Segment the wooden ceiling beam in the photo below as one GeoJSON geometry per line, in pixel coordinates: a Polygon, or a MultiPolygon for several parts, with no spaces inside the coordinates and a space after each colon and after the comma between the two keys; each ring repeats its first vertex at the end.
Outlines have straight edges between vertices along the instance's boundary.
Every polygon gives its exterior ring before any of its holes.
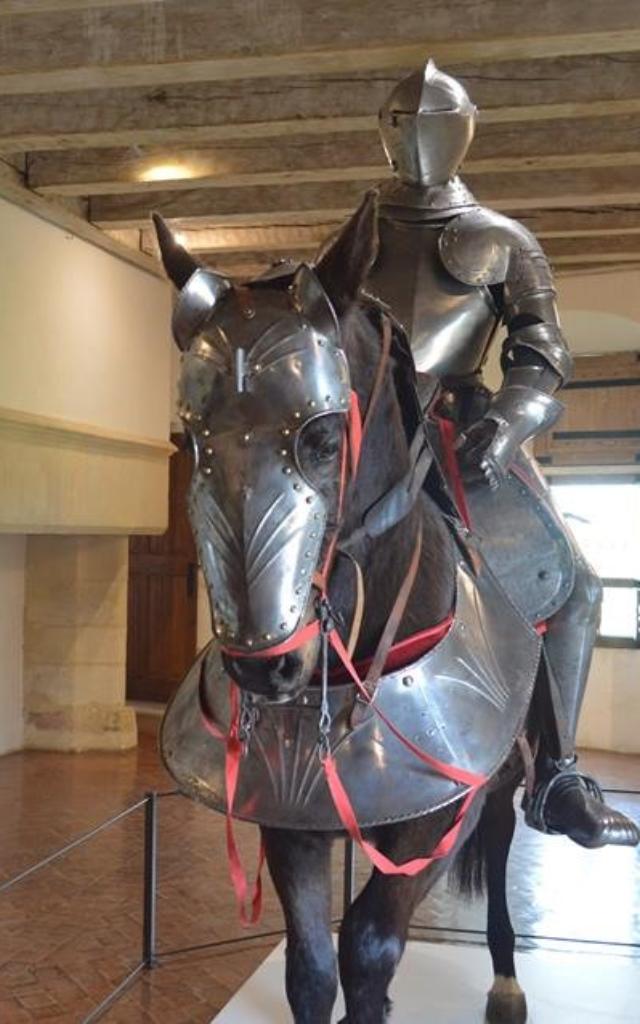
{"type": "Polygon", "coordinates": [[[166,0],[161,4],[129,4],[91,10],[81,19],[76,8],[6,17],[0,37],[0,87],[6,95],[138,85],[164,85],[177,82],[221,81],[307,74],[310,67],[322,74],[404,67],[423,61],[428,55],[449,66],[471,60],[485,62],[639,50],[640,36],[635,0],[617,0],[609,4],[586,3],[582,0],[541,0],[536,4],[523,5],[520,0],[483,0],[483,4],[451,4],[449,0],[430,0],[428,11],[411,0],[389,0],[384,4],[324,0],[320,18],[316,0],[263,0],[258,10],[244,0],[215,4],[208,0],[166,0]]]}
{"type": "MultiPolygon", "coordinates": [[[[364,180],[284,185],[265,185],[248,188],[195,188],[188,191],[174,192],[165,190],[152,193],[97,196],[90,200],[90,219],[103,227],[145,227],[151,211],[155,210],[186,225],[257,225],[305,222],[325,222],[340,218],[360,201],[364,189],[376,183],[364,180]]],[[[613,168],[465,175],[465,179],[481,202],[505,212],[550,210],[566,208],[611,207],[640,204],[640,176],[635,166],[613,168]]]]}
{"type": "MultiPolygon", "coordinates": [[[[356,132],[347,137],[343,134],[319,136],[295,135],[272,140],[270,144],[254,139],[231,140],[224,146],[199,148],[159,147],[50,151],[28,155],[28,184],[43,194],[74,195],[95,195],[158,190],[160,180],[164,190],[298,182],[334,177],[336,170],[360,169],[352,177],[386,177],[387,170],[377,132],[356,132]]],[[[547,170],[586,167],[622,166],[640,163],[640,114],[619,117],[561,121],[551,131],[545,122],[526,124],[481,123],[464,171],[479,173],[500,171],[547,170]]]]}
{"type": "MultiPolygon", "coordinates": [[[[233,87],[215,81],[162,88],[83,90],[79,92],[13,97],[0,96],[0,150],[11,151],[183,145],[192,148],[232,139],[260,140],[280,136],[323,135],[377,130],[376,111],[403,72],[350,73],[345,69],[342,73],[325,77],[306,74],[297,78],[234,82],[233,87]]],[[[584,118],[607,118],[640,114],[640,59],[634,53],[519,62],[503,61],[488,70],[479,64],[467,64],[455,69],[481,110],[480,126],[554,120],[566,122],[584,118]]]]}
{"type": "MultiPolygon", "coordinates": [[[[314,224],[273,225],[264,227],[241,227],[183,228],[178,233],[178,241],[192,253],[227,254],[268,251],[274,254],[274,258],[293,251],[314,250],[331,234],[339,228],[340,220],[314,224]]],[[[156,253],[155,231],[148,227],[142,233],[140,245],[143,250],[156,253]]]]}
{"type": "MultiPolygon", "coordinates": [[[[232,226],[192,228],[186,227],[176,228],[180,242],[194,254],[229,255],[239,253],[268,251],[276,257],[300,250],[312,251],[340,227],[340,220],[316,223],[279,224],[268,226],[236,227],[232,226]]],[[[640,235],[640,206],[599,210],[512,211],[512,215],[536,232],[546,248],[551,252],[555,239],[560,243],[575,240],[577,244],[586,242],[585,252],[593,245],[610,251],[613,240],[627,239],[630,247],[634,242],[634,237],[640,235]]],[[[142,248],[146,252],[155,253],[155,235],[152,229],[146,228],[140,234],[139,229],[108,229],[109,233],[127,244],[142,248]]]]}

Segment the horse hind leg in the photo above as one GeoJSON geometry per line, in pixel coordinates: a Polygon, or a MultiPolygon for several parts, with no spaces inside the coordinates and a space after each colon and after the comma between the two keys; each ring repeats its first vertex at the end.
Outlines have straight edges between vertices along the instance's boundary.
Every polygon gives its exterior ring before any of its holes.
{"type": "Polygon", "coordinates": [[[468,897],[482,894],[486,887],[488,898],[487,927],[487,939],[494,970],[494,983],[488,994],[486,1009],[486,1024],[525,1024],[527,1017],[526,998],[517,981],[514,960],[515,938],[507,904],[506,889],[507,860],[514,833],[516,820],[513,799],[519,778],[511,775],[494,791],[488,794],[477,827],[460,851],[452,867],[453,880],[461,893],[468,897]]]}
{"type": "Polygon", "coordinates": [[[286,991],[295,1024],[330,1024],[332,1010],[337,994],[337,967],[331,932],[331,851],[332,839],[328,834],[262,828],[269,870],[284,911],[287,934],[286,967],[286,991]]]}
{"type": "Polygon", "coordinates": [[[494,970],[494,983],[488,994],[486,1010],[486,1021],[490,1024],[525,1024],[527,1017],[527,1005],[525,995],[517,980],[514,961],[515,937],[508,909],[506,882],[507,861],[515,829],[516,819],[513,800],[517,782],[509,782],[488,796],[479,827],[486,878],[488,902],[487,923],[487,939],[494,970]]]}

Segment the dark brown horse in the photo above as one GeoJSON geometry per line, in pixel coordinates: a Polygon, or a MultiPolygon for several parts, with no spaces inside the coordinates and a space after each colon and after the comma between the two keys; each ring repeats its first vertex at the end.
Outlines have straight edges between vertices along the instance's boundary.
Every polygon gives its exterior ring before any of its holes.
{"type": "MultiPolygon", "coordinates": [[[[504,1024],[522,1024],[526,1018],[526,1001],[514,974],[514,938],[506,902],[505,881],[506,863],[515,823],[513,795],[522,773],[519,757],[513,754],[478,795],[465,819],[454,850],[413,877],[386,875],[375,869],[341,923],[337,960],[331,937],[331,848],[341,833],[262,827],[269,869],[283,908],[287,933],[286,990],[296,1024],[329,1024],[340,978],[345,995],[348,1024],[382,1024],[392,1011],[387,992],[403,953],[412,914],[438,878],[450,868],[457,854],[458,873],[468,891],[486,880],[489,902],[487,935],[496,978],[488,999],[487,1020],[504,1024]]],[[[338,508],[341,451],[345,418],[334,413],[311,420],[298,439],[297,457],[328,509],[325,546],[338,526],[342,537],[356,538],[349,548],[363,570],[365,609],[354,658],[365,659],[375,651],[405,577],[420,528],[423,538],[418,572],[396,634],[398,641],[443,621],[455,603],[456,540],[435,500],[423,489],[403,519],[375,538],[359,529],[368,510],[391,488],[409,465],[409,449],[400,398],[394,379],[402,370],[393,357],[386,366],[384,383],[367,426],[356,481],[348,489],[341,515],[338,508]]],[[[360,286],[372,259],[375,233],[373,203],[366,203],[316,267],[316,274],[337,315],[353,387],[363,408],[367,408],[380,360],[382,335],[380,311],[359,297],[360,286]]],[[[242,657],[242,652],[224,654],[225,668],[240,689],[266,701],[294,700],[313,682],[321,645],[316,636],[300,647],[274,657],[242,657]]],[[[428,854],[452,827],[459,804],[453,803],[415,819],[368,829],[365,836],[396,863],[428,854]]],[[[354,573],[350,558],[336,556],[328,589],[332,611],[342,633],[347,631],[355,603],[354,573]]],[[[176,287],[182,288],[197,266],[160,221],[157,225],[165,268],[176,287]]],[[[259,310],[263,285],[249,283],[243,292],[259,310]]],[[[316,614],[310,599],[307,622],[316,614]]]]}

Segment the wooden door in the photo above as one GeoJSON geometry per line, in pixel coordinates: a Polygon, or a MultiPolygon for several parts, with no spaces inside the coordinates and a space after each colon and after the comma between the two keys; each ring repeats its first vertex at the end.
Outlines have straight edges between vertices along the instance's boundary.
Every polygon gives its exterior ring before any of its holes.
{"type": "Polygon", "coordinates": [[[130,538],[127,656],[127,699],[165,702],[171,697],[194,659],[196,647],[197,609],[197,558],[186,510],[186,499],[192,468],[191,454],[183,448],[183,435],[176,434],[171,439],[179,448],[170,458],[169,507],[169,528],[163,536],[134,536],[130,538]]]}

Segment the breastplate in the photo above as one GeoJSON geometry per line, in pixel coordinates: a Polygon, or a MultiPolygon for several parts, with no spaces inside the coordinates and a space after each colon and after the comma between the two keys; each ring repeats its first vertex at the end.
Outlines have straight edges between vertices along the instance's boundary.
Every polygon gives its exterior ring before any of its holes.
{"type": "Polygon", "coordinates": [[[442,224],[390,219],[382,209],[379,224],[379,253],[365,286],[367,292],[384,302],[407,333],[418,371],[433,373],[437,378],[466,376],[480,370],[498,322],[498,316],[489,291],[485,288],[465,285],[452,277],[442,264],[438,247],[442,224]]]}

